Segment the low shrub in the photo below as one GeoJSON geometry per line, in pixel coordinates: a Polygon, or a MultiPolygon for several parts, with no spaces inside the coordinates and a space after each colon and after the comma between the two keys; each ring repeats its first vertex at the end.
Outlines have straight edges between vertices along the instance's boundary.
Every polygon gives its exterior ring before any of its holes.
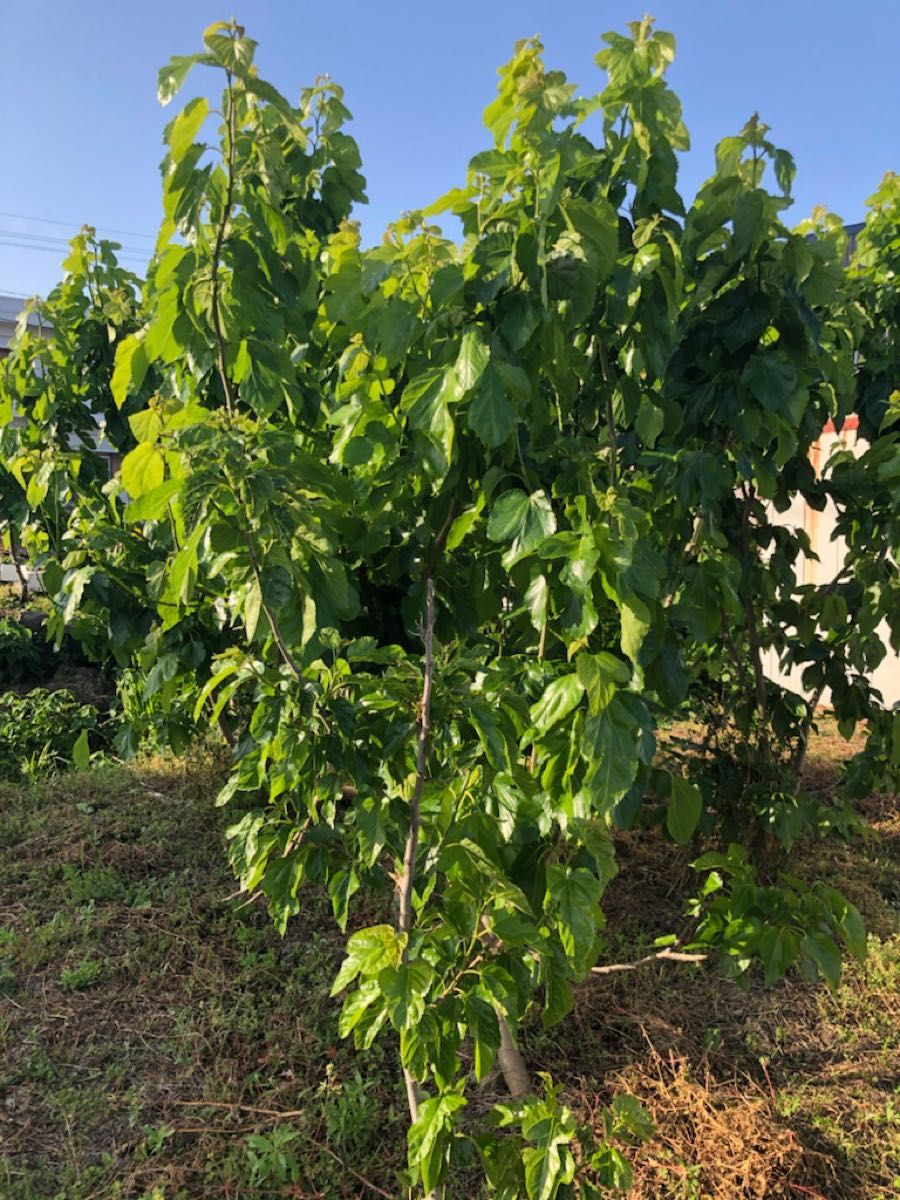
{"type": "Polygon", "coordinates": [[[19,683],[35,674],[41,665],[41,653],[33,638],[31,631],[17,621],[6,617],[0,617],[0,686],[19,683]]]}
{"type": "Polygon", "coordinates": [[[93,704],[80,704],[71,693],[63,690],[50,692],[45,689],[37,688],[23,696],[8,693],[0,696],[0,779],[34,778],[64,769],[77,760],[86,760],[92,751],[102,750],[109,744],[111,732],[108,721],[93,704]]]}

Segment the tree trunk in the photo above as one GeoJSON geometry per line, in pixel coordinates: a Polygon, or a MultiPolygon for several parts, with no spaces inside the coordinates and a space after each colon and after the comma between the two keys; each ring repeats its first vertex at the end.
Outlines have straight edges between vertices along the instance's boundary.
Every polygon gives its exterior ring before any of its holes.
{"type": "Polygon", "coordinates": [[[497,1061],[508,1090],[513,1099],[520,1099],[531,1092],[531,1080],[524,1060],[514,1040],[509,1026],[504,1016],[497,1012],[500,1031],[500,1045],[497,1056],[497,1061]]]}

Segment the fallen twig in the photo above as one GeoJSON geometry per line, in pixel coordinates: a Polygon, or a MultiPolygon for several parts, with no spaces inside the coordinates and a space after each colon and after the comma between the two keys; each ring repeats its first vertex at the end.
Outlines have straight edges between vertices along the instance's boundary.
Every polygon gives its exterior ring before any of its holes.
{"type": "Polygon", "coordinates": [[[661,961],[698,962],[705,961],[708,955],[702,952],[696,953],[680,951],[671,947],[665,947],[660,950],[646,955],[632,962],[609,964],[592,968],[591,974],[602,975],[635,970],[642,966],[661,961]]]}

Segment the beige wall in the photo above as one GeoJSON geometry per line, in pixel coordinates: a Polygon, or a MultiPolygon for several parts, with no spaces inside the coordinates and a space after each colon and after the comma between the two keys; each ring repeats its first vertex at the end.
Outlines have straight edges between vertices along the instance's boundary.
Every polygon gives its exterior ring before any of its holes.
{"type": "MultiPolygon", "coordinates": [[[[817,512],[798,497],[788,511],[776,517],[779,523],[805,529],[818,559],[804,559],[798,566],[798,580],[802,583],[826,584],[837,575],[847,552],[843,539],[834,537],[836,514],[833,504],[829,503],[822,512],[817,512]]],[[[886,657],[871,677],[872,684],[880,690],[886,706],[900,702],[900,657],[890,649],[887,625],[883,629],[883,638],[888,650],[886,657]]],[[[811,461],[818,472],[823,468],[836,448],[841,446],[855,450],[857,446],[856,422],[852,417],[839,435],[829,426],[811,452],[811,461]]],[[[783,672],[780,668],[774,651],[768,651],[765,657],[766,672],[769,677],[799,692],[803,691],[800,679],[801,671],[783,672]]],[[[822,703],[828,705],[828,693],[822,697],[822,703]]]]}

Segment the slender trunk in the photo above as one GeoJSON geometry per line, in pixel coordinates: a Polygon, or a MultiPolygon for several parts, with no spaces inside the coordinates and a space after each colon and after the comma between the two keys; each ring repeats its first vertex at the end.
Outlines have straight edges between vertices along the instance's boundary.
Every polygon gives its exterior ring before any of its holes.
{"type": "MultiPolygon", "coordinates": [[[[512,1032],[505,1016],[500,1009],[496,1008],[500,1034],[500,1045],[497,1056],[497,1063],[510,1094],[514,1099],[518,1099],[530,1093],[532,1089],[530,1077],[525,1061],[515,1042],[512,1032]]],[[[486,919],[482,923],[485,930],[485,945],[495,952],[503,948],[501,941],[489,928],[486,919]]]]}
{"type": "Polygon", "coordinates": [[[605,347],[602,341],[598,341],[598,346],[602,375],[605,385],[605,410],[611,455],[610,460],[610,477],[613,488],[618,485],[618,452],[616,430],[612,396],[610,389],[612,380],[605,347]]]}
{"type": "MultiPolygon", "coordinates": [[[[413,925],[413,900],[420,821],[421,800],[427,778],[427,766],[434,667],[433,648],[435,616],[435,591],[433,577],[426,579],[425,595],[426,609],[424,633],[424,671],[423,690],[419,704],[416,775],[410,806],[409,829],[404,854],[402,871],[397,883],[398,897],[398,931],[409,936],[413,925]]],[[[411,1122],[416,1123],[421,1095],[418,1083],[410,1071],[404,1066],[403,1071],[411,1122]]],[[[428,1195],[427,1200],[442,1200],[443,1188],[435,1188],[428,1195]]],[[[408,958],[408,941],[402,956],[404,964],[408,958]]]]}
{"type": "Polygon", "coordinates": [[[826,685],[822,684],[816,690],[809,702],[809,711],[807,719],[803,727],[797,747],[791,764],[796,786],[799,786],[803,771],[808,750],[810,733],[812,724],[815,719],[815,713],[826,685]]]}
{"type": "Polygon", "coordinates": [[[20,605],[24,607],[28,600],[29,592],[27,575],[23,569],[16,544],[16,539],[15,530],[11,528],[9,535],[10,554],[20,585],[20,605]]]}
{"type": "Polygon", "coordinates": [[[500,1045],[497,1056],[497,1061],[508,1090],[513,1099],[519,1099],[531,1093],[531,1080],[523,1058],[513,1038],[512,1033],[504,1016],[497,1012],[500,1032],[500,1045]]]}
{"type": "Polygon", "coordinates": [[[753,490],[742,485],[744,500],[741,527],[741,539],[743,563],[745,573],[744,606],[748,645],[750,652],[755,684],[756,703],[761,723],[765,723],[767,716],[767,699],[761,647],[756,616],[756,610],[750,589],[751,578],[749,569],[751,560],[750,531],[751,508],[754,497],[753,490]]]}

